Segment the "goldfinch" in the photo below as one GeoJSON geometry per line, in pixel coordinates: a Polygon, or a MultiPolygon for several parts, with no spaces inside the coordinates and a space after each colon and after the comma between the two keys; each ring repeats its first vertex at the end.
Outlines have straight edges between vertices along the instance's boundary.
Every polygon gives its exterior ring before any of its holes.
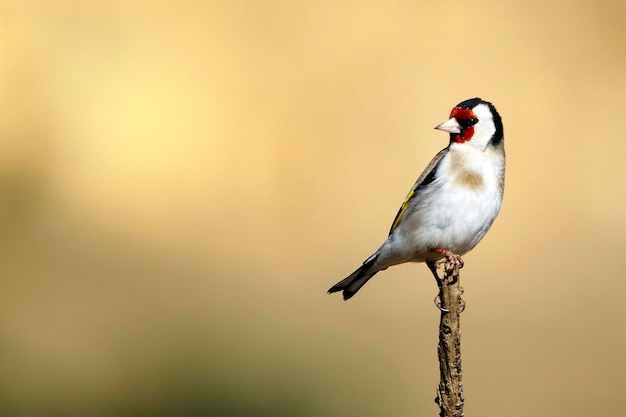
{"type": "Polygon", "coordinates": [[[505,157],[502,119],[492,104],[479,98],[473,98],[461,102],[452,109],[449,119],[434,128],[451,134],[449,145],[437,154],[419,177],[402,204],[393,222],[387,239],[374,254],[365,260],[362,266],[329,289],[328,293],[343,291],[343,300],[348,300],[378,272],[394,265],[409,262],[425,262],[436,278],[436,261],[445,258],[450,259],[462,266],[461,256],[473,249],[489,229],[500,210],[504,187],[505,157]]]}

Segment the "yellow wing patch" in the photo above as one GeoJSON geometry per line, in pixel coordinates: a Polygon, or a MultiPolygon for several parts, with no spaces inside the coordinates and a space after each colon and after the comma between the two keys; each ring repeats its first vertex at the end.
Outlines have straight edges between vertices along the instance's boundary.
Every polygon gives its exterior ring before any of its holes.
{"type": "Polygon", "coordinates": [[[397,228],[401,221],[408,207],[409,202],[415,193],[415,188],[413,188],[409,193],[402,204],[395,218],[390,231],[389,234],[393,233],[393,231],[397,228]]]}

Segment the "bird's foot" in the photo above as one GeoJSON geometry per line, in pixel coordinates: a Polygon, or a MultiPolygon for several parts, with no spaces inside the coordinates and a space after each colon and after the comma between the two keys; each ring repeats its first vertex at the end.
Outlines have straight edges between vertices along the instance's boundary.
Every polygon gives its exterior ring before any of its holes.
{"type": "Polygon", "coordinates": [[[456,269],[460,269],[464,266],[464,262],[461,257],[461,256],[449,250],[445,249],[437,248],[430,249],[431,252],[440,254],[445,257],[435,262],[435,267],[439,267],[443,265],[447,268],[448,272],[450,272],[456,269]]]}
{"type": "Polygon", "coordinates": [[[443,291],[443,286],[446,285],[458,285],[459,307],[459,312],[465,311],[466,303],[461,297],[464,291],[463,287],[458,284],[458,271],[464,266],[464,262],[461,257],[461,256],[447,249],[433,248],[429,252],[438,253],[444,257],[436,261],[427,261],[427,265],[435,277],[440,290],[440,294],[435,297],[434,303],[437,308],[444,313],[448,313],[450,310],[443,307],[441,297],[441,291],[443,291]],[[444,279],[439,277],[436,270],[440,267],[443,267],[448,278],[451,276],[452,280],[446,280],[445,284],[444,283],[444,279]]]}

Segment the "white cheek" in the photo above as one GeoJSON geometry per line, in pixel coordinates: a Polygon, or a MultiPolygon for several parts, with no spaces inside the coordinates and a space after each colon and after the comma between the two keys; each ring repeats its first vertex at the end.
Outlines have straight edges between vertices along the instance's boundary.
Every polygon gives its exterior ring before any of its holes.
{"type": "Polygon", "coordinates": [[[490,139],[494,135],[496,131],[494,123],[490,120],[484,120],[477,123],[474,128],[474,134],[472,140],[472,144],[481,149],[484,150],[488,144],[490,139]]]}
{"type": "Polygon", "coordinates": [[[489,123],[481,121],[475,126],[475,135],[477,132],[479,136],[484,137],[491,138],[495,133],[496,132],[495,125],[489,119],[489,123]]]}

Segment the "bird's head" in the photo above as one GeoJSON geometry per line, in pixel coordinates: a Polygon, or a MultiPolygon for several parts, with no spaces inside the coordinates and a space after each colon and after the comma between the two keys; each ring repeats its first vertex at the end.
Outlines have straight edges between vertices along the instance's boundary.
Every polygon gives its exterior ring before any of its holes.
{"type": "Polygon", "coordinates": [[[488,145],[499,145],[503,139],[503,127],[501,118],[493,105],[479,98],[471,98],[460,103],[452,109],[449,120],[436,126],[435,129],[441,130],[450,133],[450,142],[460,144],[467,143],[476,147],[482,150],[486,149],[488,145]]]}

